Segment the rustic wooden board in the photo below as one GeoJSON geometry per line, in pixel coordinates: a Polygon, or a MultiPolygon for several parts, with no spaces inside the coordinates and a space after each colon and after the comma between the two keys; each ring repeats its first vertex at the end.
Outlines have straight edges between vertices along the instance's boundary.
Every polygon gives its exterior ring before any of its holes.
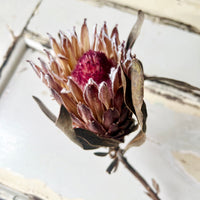
{"type": "Polygon", "coordinates": [[[91,0],[89,1],[94,1],[103,4],[111,5],[120,9],[126,9],[130,11],[130,9],[138,10],[142,10],[150,15],[160,17],[162,22],[167,23],[180,27],[184,27],[183,25],[185,24],[189,30],[194,31],[200,33],[200,4],[199,0],[156,0],[139,0],[141,1],[133,0],[102,0],[104,1],[98,0],[91,0]]]}
{"type": "Polygon", "coordinates": [[[14,0],[10,0],[8,1],[3,1],[1,2],[0,13],[0,28],[1,26],[0,33],[1,42],[0,47],[0,68],[5,61],[9,55],[18,37],[19,37],[28,21],[34,11],[40,0],[36,0],[28,2],[24,0],[20,0],[18,1],[14,0]]]}
{"type": "MultiPolygon", "coordinates": [[[[58,108],[56,102],[51,99],[48,89],[44,85],[34,73],[31,67],[27,64],[25,60],[29,59],[37,61],[37,57],[45,57],[40,53],[28,50],[22,59],[9,83],[4,91],[1,98],[0,109],[0,153],[1,168],[8,168],[30,179],[34,178],[43,182],[55,191],[63,196],[70,198],[83,198],[89,200],[100,200],[104,199],[108,200],[125,199],[130,200],[134,199],[147,200],[142,188],[138,182],[121,166],[116,174],[108,175],[105,171],[110,162],[109,158],[100,158],[93,155],[93,151],[84,151],[72,142],[62,133],[58,130],[55,126],[41,111],[32,98],[33,95],[40,97],[52,110],[57,115],[58,108]]],[[[179,159],[174,156],[174,152],[191,152],[195,154],[200,154],[199,139],[199,132],[200,128],[199,117],[190,114],[186,112],[178,112],[166,107],[159,101],[150,101],[147,94],[146,99],[148,112],[147,129],[147,142],[139,148],[132,148],[127,154],[128,159],[143,175],[150,182],[152,177],[160,184],[162,199],[200,199],[199,189],[200,189],[199,183],[195,180],[193,170],[190,174],[179,167],[179,159]]],[[[135,135],[133,134],[126,139],[129,140],[135,135]]]]}

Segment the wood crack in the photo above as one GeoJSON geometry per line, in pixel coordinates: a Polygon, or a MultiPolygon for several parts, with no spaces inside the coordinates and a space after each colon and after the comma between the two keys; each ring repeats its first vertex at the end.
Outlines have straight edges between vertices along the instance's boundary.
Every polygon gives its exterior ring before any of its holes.
{"type": "MultiPolygon", "coordinates": [[[[152,21],[155,22],[162,24],[168,25],[184,30],[198,34],[200,34],[200,30],[197,28],[189,24],[184,23],[177,20],[171,19],[164,17],[152,14],[148,12],[144,11],[146,17],[152,21]]],[[[132,7],[118,3],[107,0],[86,0],[89,2],[94,2],[98,4],[100,6],[106,5],[107,6],[115,8],[119,10],[124,11],[129,13],[134,14],[136,15],[138,11],[139,10],[132,7]]]]}
{"type": "Polygon", "coordinates": [[[1,66],[0,67],[0,77],[1,79],[1,75],[4,68],[8,62],[9,59],[15,47],[17,42],[18,42],[20,38],[22,38],[27,26],[28,26],[31,20],[34,16],[40,5],[42,1],[43,0],[40,0],[35,7],[33,11],[27,21],[21,33],[19,34],[21,35],[15,36],[13,30],[9,28],[9,25],[8,27],[9,31],[11,34],[13,38],[13,42],[12,43],[8,49],[4,57],[4,60],[1,66]]]}

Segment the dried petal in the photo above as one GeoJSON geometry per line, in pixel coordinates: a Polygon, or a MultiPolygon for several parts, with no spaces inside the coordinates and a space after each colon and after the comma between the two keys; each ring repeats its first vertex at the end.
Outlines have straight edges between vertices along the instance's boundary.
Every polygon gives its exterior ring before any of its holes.
{"type": "Polygon", "coordinates": [[[127,128],[133,123],[133,119],[126,119],[128,120],[124,121],[124,123],[120,125],[120,129],[123,130],[129,129],[127,128]]]}
{"type": "Polygon", "coordinates": [[[99,136],[103,136],[104,135],[106,131],[105,130],[101,124],[95,120],[91,121],[89,121],[87,125],[88,129],[93,132],[97,134],[99,136]]]}
{"type": "Polygon", "coordinates": [[[103,29],[104,33],[108,36],[108,31],[106,21],[104,21],[103,29]]]}
{"type": "Polygon", "coordinates": [[[78,60],[80,58],[81,54],[81,50],[80,49],[78,40],[77,35],[75,29],[75,27],[74,27],[72,36],[71,37],[71,41],[74,54],[76,59],[78,60]]]}
{"type": "Polygon", "coordinates": [[[40,67],[39,67],[31,61],[29,60],[26,61],[29,62],[35,72],[39,78],[41,78],[41,74],[42,72],[40,67]]]}
{"type": "Polygon", "coordinates": [[[112,84],[113,92],[115,95],[118,89],[121,85],[121,70],[119,65],[116,69],[111,72],[111,78],[112,84]]]}
{"type": "Polygon", "coordinates": [[[54,38],[48,33],[46,34],[49,36],[51,45],[52,48],[57,55],[60,54],[62,54],[62,51],[56,41],[55,38],[54,38]]]}
{"type": "Polygon", "coordinates": [[[119,124],[124,122],[129,116],[130,112],[125,106],[121,111],[121,114],[119,120],[119,124]]]}
{"type": "Polygon", "coordinates": [[[93,37],[92,50],[95,50],[96,43],[97,37],[97,25],[95,25],[93,32],[93,37]]]}
{"type": "Polygon", "coordinates": [[[63,72],[64,72],[63,75],[65,77],[69,76],[71,72],[72,71],[68,61],[69,59],[64,56],[60,55],[58,55],[59,61],[61,65],[63,72]]]}
{"type": "Polygon", "coordinates": [[[47,74],[45,75],[45,79],[47,83],[46,85],[50,88],[56,90],[58,93],[61,89],[61,88],[52,77],[51,75],[47,74]]]}
{"type": "Polygon", "coordinates": [[[110,125],[109,128],[108,133],[112,135],[119,131],[120,130],[117,124],[115,123],[114,123],[110,125]]]}
{"type": "Polygon", "coordinates": [[[77,104],[79,102],[84,102],[83,97],[83,93],[82,92],[75,82],[70,78],[69,77],[68,82],[67,84],[73,96],[76,100],[77,104]]]}
{"type": "Polygon", "coordinates": [[[117,24],[113,29],[111,35],[111,39],[114,39],[114,41],[117,47],[120,43],[119,37],[118,28],[117,29],[118,25],[117,24]]]}
{"type": "Polygon", "coordinates": [[[78,103],[77,105],[77,109],[78,113],[81,118],[86,124],[90,121],[94,120],[94,117],[89,107],[82,103],[78,103]]]}
{"type": "Polygon", "coordinates": [[[96,119],[100,122],[102,121],[102,119],[103,107],[101,102],[98,97],[98,90],[97,85],[93,82],[89,83],[88,83],[85,88],[84,95],[84,99],[87,104],[91,109],[96,119]]]}
{"type": "Polygon", "coordinates": [[[51,88],[51,93],[55,100],[56,100],[61,106],[63,102],[61,97],[56,90],[52,89],[51,88]]]}
{"type": "Polygon", "coordinates": [[[44,61],[40,58],[37,59],[40,61],[42,68],[42,69],[44,73],[48,73],[49,71],[48,67],[44,61]]]}
{"type": "Polygon", "coordinates": [[[112,108],[108,109],[108,110],[104,112],[103,116],[103,120],[102,122],[105,128],[108,129],[110,125],[117,121],[119,119],[120,115],[120,114],[117,109],[113,108],[112,108]]]}
{"type": "Polygon", "coordinates": [[[99,98],[102,103],[103,103],[106,108],[106,109],[110,108],[110,107],[112,103],[112,95],[110,90],[106,82],[104,81],[100,84],[99,89],[99,98]]]}
{"type": "Polygon", "coordinates": [[[69,112],[75,114],[77,116],[78,116],[76,103],[70,96],[70,93],[61,93],[60,95],[64,106],[66,107],[69,112]]]}
{"type": "Polygon", "coordinates": [[[121,111],[122,105],[124,101],[123,92],[123,87],[120,87],[117,91],[114,98],[114,106],[121,114],[121,111]]]}
{"type": "Polygon", "coordinates": [[[111,40],[109,39],[107,35],[104,35],[103,40],[106,46],[105,48],[106,50],[106,55],[109,57],[107,58],[111,58],[110,59],[114,57],[113,52],[111,40]]]}
{"type": "Polygon", "coordinates": [[[52,55],[48,50],[44,49],[44,51],[47,55],[50,63],[48,64],[50,64],[50,68],[55,74],[60,75],[61,72],[58,64],[52,55]]]}
{"type": "Polygon", "coordinates": [[[73,121],[73,125],[72,123],[73,128],[85,128],[84,124],[85,123],[76,116],[72,113],[70,114],[73,121]]]}
{"type": "Polygon", "coordinates": [[[72,44],[69,39],[65,34],[60,31],[61,39],[61,44],[63,45],[61,45],[64,50],[64,56],[66,57],[69,64],[71,70],[70,71],[73,69],[77,62],[76,58],[75,60],[75,55],[72,44]]]}
{"type": "Polygon", "coordinates": [[[84,24],[82,25],[81,32],[81,42],[83,53],[87,52],[90,48],[89,35],[88,28],[86,23],[86,19],[84,19],[84,24]]]}
{"type": "Polygon", "coordinates": [[[105,44],[102,38],[99,37],[97,41],[97,51],[104,52],[106,52],[106,49],[105,44]]]}

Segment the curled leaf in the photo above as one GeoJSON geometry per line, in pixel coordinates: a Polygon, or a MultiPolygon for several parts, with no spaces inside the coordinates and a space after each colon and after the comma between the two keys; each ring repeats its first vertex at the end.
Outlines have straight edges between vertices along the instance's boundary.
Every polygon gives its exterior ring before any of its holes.
{"type": "Polygon", "coordinates": [[[143,114],[141,110],[142,109],[143,101],[144,82],[144,78],[143,69],[141,63],[136,59],[133,61],[133,65],[130,67],[129,74],[130,72],[131,86],[132,101],[136,114],[136,116],[140,125],[143,131],[143,114]]]}
{"type": "Polygon", "coordinates": [[[121,76],[123,89],[124,95],[123,93],[124,97],[124,101],[126,105],[131,112],[135,114],[135,112],[132,101],[131,96],[131,82],[129,78],[127,76],[121,68],[121,76]]]}
{"type": "Polygon", "coordinates": [[[159,184],[154,180],[156,179],[152,179],[152,184],[154,188],[155,189],[157,194],[161,191],[160,190],[159,184]]]}
{"type": "Polygon", "coordinates": [[[128,37],[128,39],[126,45],[126,50],[131,49],[135,42],[140,32],[144,19],[144,13],[140,10],[139,9],[138,16],[137,20],[130,33],[128,37]]]}
{"type": "Polygon", "coordinates": [[[116,147],[119,145],[119,141],[113,139],[103,138],[98,136],[94,133],[85,129],[79,128],[72,128],[72,122],[71,117],[67,110],[66,110],[64,106],[61,106],[61,108],[59,116],[56,122],[56,126],[62,130],[71,140],[84,149],[95,149],[103,146],[106,147],[116,147]]]}
{"type": "Polygon", "coordinates": [[[131,112],[135,114],[143,132],[147,131],[146,130],[146,121],[147,115],[146,106],[143,100],[144,81],[144,77],[143,68],[141,62],[135,58],[134,57],[133,64],[133,65],[129,67],[128,74],[128,75],[124,73],[124,72],[121,68],[121,73],[122,83],[124,90],[124,99],[127,106],[131,112]]]}
{"type": "Polygon", "coordinates": [[[39,106],[40,108],[49,119],[55,123],[56,121],[56,117],[44,104],[40,99],[34,96],[32,96],[33,98],[39,106]]]}
{"type": "Polygon", "coordinates": [[[101,157],[107,156],[108,154],[108,152],[95,152],[94,155],[101,157]]]}
{"type": "Polygon", "coordinates": [[[142,145],[146,140],[146,135],[144,131],[143,133],[142,129],[131,141],[127,144],[124,150],[125,151],[126,151],[132,147],[137,147],[142,145]]]}
{"type": "Polygon", "coordinates": [[[117,170],[119,162],[119,159],[117,158],[115,158],[109,166],[106,171],[110,174],[113,172],[115,172],[117,170]]]}

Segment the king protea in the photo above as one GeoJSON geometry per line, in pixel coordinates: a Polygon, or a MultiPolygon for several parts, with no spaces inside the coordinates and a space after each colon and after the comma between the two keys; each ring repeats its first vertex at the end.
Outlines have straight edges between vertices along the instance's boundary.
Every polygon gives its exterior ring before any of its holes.
{"type": "Polygon", "coordinates": [[[123,42],[121,43],[119,39],[118,29],[116,25],[109,35],[106,22],[98,33],[95,25],[92,41],[90,41],[87,24],[85,19],[81,29],[80,40],[74,28],[69,37],[61,31],[59,33],[59,43],[49,34],[50,41],[53,52],[53,55],[45,49],[49,61],[48,65],[40,59],[40,67],[34,63],[30,62],[34,70],[41,79],[50,89],[53,96],[61,106],[60,116],[55,121],[58,127],[62,129],[71,139],[85,149],[93,149],[101,146],[116,147],[119,143],[124,141],[124,136],[137,129],[139,123],[141,127],[141,132],[145,133],[145,126],[146,112],[145,105],[143,101],[143,88],[144,76],[141,62],[135,58],[137,57],[131,54],[131,49],[137,36],[143,20],[143,15],[140,11],[139,17],[129,36],[127,43],[123,42]]]}

